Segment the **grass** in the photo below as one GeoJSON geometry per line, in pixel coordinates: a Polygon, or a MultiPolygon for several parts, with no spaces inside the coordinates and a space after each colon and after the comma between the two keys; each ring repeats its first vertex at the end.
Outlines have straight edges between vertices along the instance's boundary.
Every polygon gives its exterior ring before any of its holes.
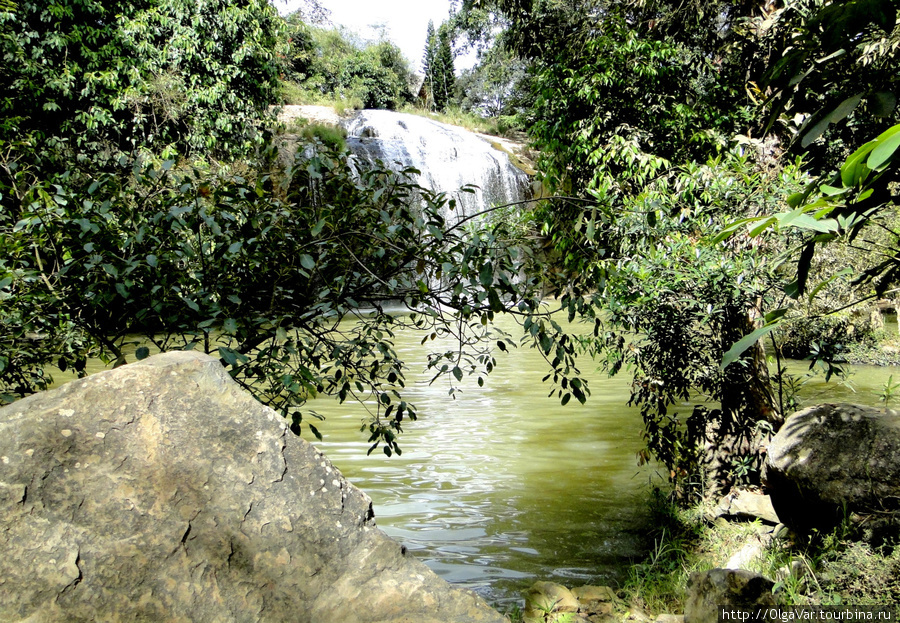
{"type": "Polygon", "coordinates": [[[347,144],[347,131],[343,128],[321,123],[311,123],[302,125],[298,128],[300,136],[310,140],[318,139],[328,146],[337,151],[343,151],[347,144]]]}
{"type": "MultiPolygon", "coordinates": [[[[846,523],[831,533],[776,538],[753,570],[774,580],[777,599],[782,605],[888,605],[900,603],[900,544],[896,539],[876,546],[858,540],[861,534],[846,523]]],[[[621,593],[628,603],[650,613],[683,613],[686,585],[691,574],[723,565],[746,541],[764,529],[759,523],[718,520],[711,524],[703,520],[705,508],[678,509],[660,492],[655,492],[652,501],[653,523],[656,527],[655,545],[646,558],[633,566],[621,593]]]]}
{"type": "Polygon", "coordinates": [[[504,116],[489,118],[485,118],[473,113],[464,111],[458,108],[451,108],[444,112],[433,112],[411,105],[406,105],[400,112],[426,117],[444,123],[461,127],[474,132],[510,138],[521,136],[521,130],[516,119],[511,116],[504,116]]]}

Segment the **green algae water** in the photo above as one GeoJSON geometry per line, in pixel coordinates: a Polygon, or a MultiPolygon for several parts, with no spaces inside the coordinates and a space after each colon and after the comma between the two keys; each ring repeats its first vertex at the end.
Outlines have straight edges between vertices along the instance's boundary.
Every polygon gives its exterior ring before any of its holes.
{"type": "MultiPolygon", "coordinates": [[[[590,378],[591,396],[584,406],[574,401],[565,406],[547,396],[551,387],[541,381],[548,368],[538,351],[524,347],[494,354],[499,363],[482,388],[467,378],[455,399],[449,398],[446,380],[430,384],[424,366],[431,344],[422,345],[420,332],[397,333],[397,352],[410,366],[404,398],[417,405],[418,421],[408,423],[400,440],[403,456],[386,457],[380,450],[367,457],[367,435],[359,430],[367,414],[361,405],[322,398],[308,405],[327,419],[318,425],[326,439],[316,443],[354,484],[372,497],[378,526],[404,545],[444,579],[471,588],[501,607],[520,601],[522,592],[536,580],[552,580],[572,586],[587,584],[619,585],[626,579],[629,567],[651,548],[648,502],[650,488],[664,482],[650,466],[638,467],[635,455],[643,446],[639,411],[626,406],[629,394],[629,375],[609,378],[586,359],[579,363],[590,378]]],[[[900,384],[898,368],[850,366],[850,384],[825,383],[821,377],[805,383],[799,395],[803,403],[844,402],[879,405],[879,394],[890,378],[900,384]]],[[[802,376],[809,365],[792,361],[789,371],[802,376]]],[[[507,318],[497,323],[515,337],[517,327],[507,318]]],[[[92,362],[91,371],[103,370],[102,362],[92,362]]],[[[891,406],[900,405],[900,391],[891,406]]]]}

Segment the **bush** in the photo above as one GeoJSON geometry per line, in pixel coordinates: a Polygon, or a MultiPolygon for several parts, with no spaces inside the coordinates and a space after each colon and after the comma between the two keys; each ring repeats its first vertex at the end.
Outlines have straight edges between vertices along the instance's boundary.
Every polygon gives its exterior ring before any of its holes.
{"type": "Polygon", "coordinates": [[[346,141],[347,133],[344,128],[330,125],[314,123],[303,127],[301,131],[301,136],[311,142],[318,140],[330,150],[337,152],[343,152],[346,147],[346,141]]]}
{"type": "Polygon", "coordinates": [[[780,347],[784,357],[795,359],[807,359],[813,355],[827,351],[837,354],[848,349],[852,345],[860,345],[864,347],[874,346],[878,339],[877,328],[873,327],[869,315],[864,313],[855,314],[844,313],[842,314],[807,318],[783,324],[776,333],[775,338],[780,347]]]}

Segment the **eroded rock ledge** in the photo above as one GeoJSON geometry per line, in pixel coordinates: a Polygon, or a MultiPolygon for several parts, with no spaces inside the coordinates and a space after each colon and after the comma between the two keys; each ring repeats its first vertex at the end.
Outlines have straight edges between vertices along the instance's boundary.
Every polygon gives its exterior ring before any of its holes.
{"type": "Polygon", "coordinates": [[[74,382],[0,409],[0,607],[0,620],[11,621],[292,621],[316,623],[439,622],[501,622],[505,619],[473,594],[451,587],[376,528],[369,497],[349,483],[316,448],[288,433],[280,417],[242,392],[213,357],[176,351],[74,382]]]}

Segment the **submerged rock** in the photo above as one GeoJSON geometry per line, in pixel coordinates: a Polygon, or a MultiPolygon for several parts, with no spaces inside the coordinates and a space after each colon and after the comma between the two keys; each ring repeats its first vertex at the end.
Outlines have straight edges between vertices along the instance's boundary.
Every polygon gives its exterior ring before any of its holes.
{"type": "Polygon", "coordinates": [[[370,498],[348,482],[316,448],[287,432],[282,418],[241,391],[215,359],[200,353],[173,352],[81,380],[0,408],[0,607],[1,621],[254,621],[326,623],[474,622],[501,623],[504,618],[471,593],[451,587],[376,528],[370,498]]]}
{"type": "Polygon", "coordinates": [[[869,516],[872,521],[895,523],[900,509],[900,414],[894,411],[847,404],[822,404],[805,409],[790,416],[769,445],[765,475],[773,505],[780,519],[790,527],[803,530],[828,529],[836,525],[846,513],[869,516]]]}

